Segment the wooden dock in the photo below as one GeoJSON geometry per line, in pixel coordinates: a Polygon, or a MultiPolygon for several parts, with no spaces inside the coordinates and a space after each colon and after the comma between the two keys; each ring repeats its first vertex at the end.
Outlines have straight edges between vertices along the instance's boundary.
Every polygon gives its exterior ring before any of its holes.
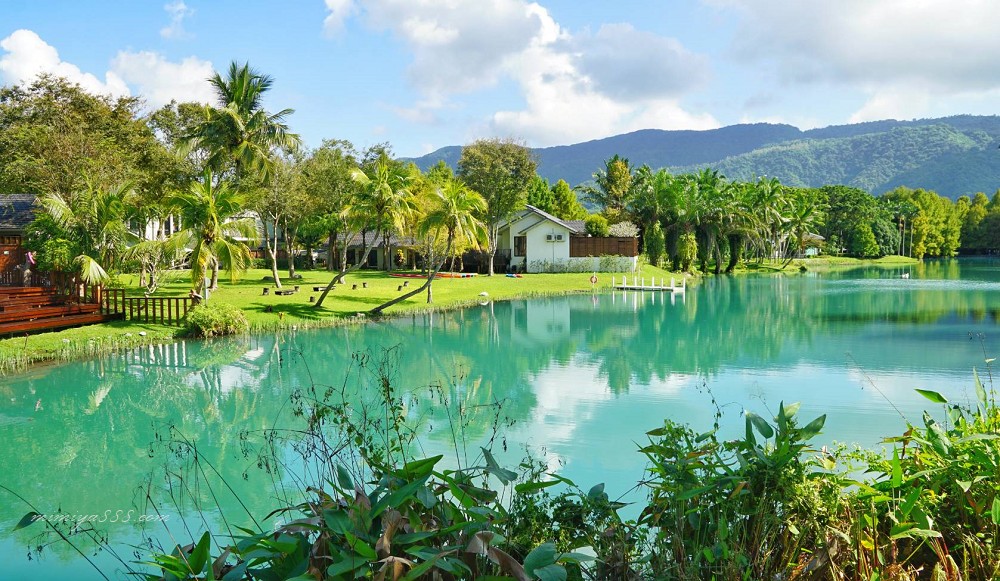
{"type": "Polygon", "coordinates": [[[686,278],[682,278],[680,287],[677,285],[675,280],[672,276],[668,286],[665,278],[661,278],[658,285],[655,278],[651,278],[648,285],[646,279],[633,276],[631,282],[629,282],[629,277],[623,276],[619,282],[616,277],[612,277],[612,288],[618,290],[655,291],[677,293],[686,293],[686,278]]]}

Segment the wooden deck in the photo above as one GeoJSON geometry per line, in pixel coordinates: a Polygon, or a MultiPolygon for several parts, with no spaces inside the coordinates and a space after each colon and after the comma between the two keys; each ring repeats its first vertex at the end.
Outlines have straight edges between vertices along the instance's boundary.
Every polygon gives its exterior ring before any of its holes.
{"type": "Polygon", "coordinates": [[[38,287],[0,287],[0,337],[19,334],[92,324],[121,318],[120,314],[107,313],[97,302],[83,302],[78,298],[61,294],[56,288],[38,287]]]}

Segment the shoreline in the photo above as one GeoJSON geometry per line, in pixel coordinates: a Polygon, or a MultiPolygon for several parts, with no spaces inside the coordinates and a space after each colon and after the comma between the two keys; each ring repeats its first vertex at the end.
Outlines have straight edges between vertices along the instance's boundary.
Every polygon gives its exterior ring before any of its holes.
{"type": "MultiPolygon", "coordinates": [[[[135,348],[171,344],[188,338],[182,335],[184,327],[124,321],[106,323],[0,340],[0,377],[19,375],[49,365],[114,355],[135,348]]],[[[251,320],[249,336],[295,329],[305,330],[364,324],[427,312],[448,312],[479,305],[482,301],[478,295],[446,298],[439,304],[413,303],[377,317],[369,317],[366,310],[327,311],[327,316],[316,319],[290,318],[286,321],[283,316],[286,311],[279,310],[279,319],[262,323],[258,320],[251,320]]],[[[916,259],[895,256],[890,259],[867,260],[838,258],[796,259],[783,270],[777,267],[742,267],[728,276],[761,275],[799,275],[805,272],[826,272],[873,266],[884,267],[912,266],[921,263],[916,259]],[[804,264],[806,271],[799,270],[804,264]]],[[[490,295],[488,301],[501,302],[609,291],[612,286],[607,282],[589,288],[589,276],[585,273],[537,274],[531,277],[561,277],[552,281],[565,283],[567,278],[574,276],[585,277],[586,282],[563,288],[527,288],[496,296],[490,295]]],[[[679,273],[645,265],[640,267],[648,277],[686,277],[689,285],[696,286],[714,274],[679,273]]],[[[383,280],[394,284],[401,279],[380,271],[362,271],[354,277],[369,280],[383,280]]],[[[435,280],[436,286],[446,282],[491,281],[491,276],[435,280]]],[[[312,275],[329,276],[328,271],[303,271],[312,275]]],[[[257,288],[258,284],[245,281],[241,285],[257,288]]],[[[303,280],[287,282],[309,285],[313,283],[303,280]]],[[[494,276],[495,281],[503,281],[506,277],[494,276]]],[[[612,273],[602,273],[601,278],[610,277],[612,273]]]]}

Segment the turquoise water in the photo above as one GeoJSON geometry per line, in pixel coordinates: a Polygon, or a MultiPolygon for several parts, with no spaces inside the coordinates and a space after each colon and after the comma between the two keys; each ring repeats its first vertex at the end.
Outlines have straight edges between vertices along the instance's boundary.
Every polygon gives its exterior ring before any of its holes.
{"type": "MultiPolygon", "coordinates": [[[[716,278],[675,298],[665,294],[615,293],[488,304],[457,312],[409,317],[382,323],[226,341],[177,343],[87,362],[45,367],[0,381],[0,484],[30,500],[40,512],[88,516],[117,543],[140,543],[143,531],[165,541],[189,542],[180,517],[196,518],[192,498],[213,503],[207,486],[194,490],[167,489],[165,466],[193,487],[203,472],[224,511],[205,516],[212,527],[223,527],[223,514],[239,525],[250,522],[240,503],[259,518],[295,494],[296,452],[278,440],[278,457],[289,464],[269,474],[256,452],[261,433],[270,428],[298,427],[292,394],[315,389],[341,393],[357,404],[365,399],[355,391],[373,379],[354,354],[368,352],[374,365],[387,347],[393,383],[405,402],[407,421],[423,433],[417,454],[445,453],[452,464],[474,460],[476,445],[502,426],[494,447],[507,462],[517,462],[525,447],[584,488],[603,481],[611,494],[624,494],[642,475],[643,462],[635,448],[665,417],[709,428],[717,406],[722,410],[724,430],[740,433],[744,408],[766,415],[782,401],[799,401],[806,420],[826,412],[828,419],[818,445],[841,441],[872,445],[904,428],[903,416],[916,420],[929,404],[912,389],[933,389],[961,402],[972,394],[972,369],[999,352],[1000,262],[952,261],[895,269],[861,269],[839,274],[716,278]],[[167,523],[136,523],[154,505],[165,513],[167,523]],[[203,463],[194,466],[179,437],[197,445],[203,463]],[[468,454],[454,452],[453,432],[469,443],[468,454]],[[217,469],[235,492],[227,492],[212,473],[217,469]]],[[[8,492],[0,490],[0,578],[101,578],[65,543],[48,546],[28,560],[29,548],[45,542],[40,523],[15,533],[9,532],[29,508],[8,492]]],[[[116,564],[109,554],[83,551],[115,578],[116,564]]],[[[138,557],[125,547],[118,555],[127,563],[138,557]]]]}

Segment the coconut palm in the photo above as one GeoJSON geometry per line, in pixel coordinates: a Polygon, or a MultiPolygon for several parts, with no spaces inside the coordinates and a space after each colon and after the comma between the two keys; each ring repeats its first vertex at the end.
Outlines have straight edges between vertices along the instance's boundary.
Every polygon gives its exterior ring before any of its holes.
{"type": "Polygon", "coordinates": [[[233,280],[250,266],[252,256],[248,243],[256,244],[257,232],[256,222],[251,218],[240,218],[246,203],[245,196],[223,179],[215,183],[213,173],[206,171],[202,180],[193,183],[189,190],[174,193],[166,202],[179,214],[186,228],[176,233],[169,239],[171,251],[182,248],[189,252],[193,290],[201,294],[206,274],[211,268],[212,276],[210,289],[217,289],[218,271],[220,267],[227,269],[233,280]]]}
{"type": "Polygon", "coordinates": [[[109,278],[107,270],[114,266],[129,243],[139,238],[128,230],[127,223],[130,216],[131,200],[135,195],[131,184],[125,183],[106,189],[98,188],[89,181],[85,189],[68,198],[58,194],[49,194],[42,197],[40,203],[78,253],[73,260],[83,281],[92,284],[104,282],[109,278]]]}
{"type": "MultiPolygon", "coordinates": [[[[351,172],[351,177],[360,187],[343,209],[343,213],[356,231],[376,231],[382,234],[387,262],[391,259],[388,244],[389,238],[393,232],[402,232],[405,228],[407,219],[416,209],[410,186],[411,179],[410,172],[407,168],[382,153],[366,171],[356,168],[351,172]]],[[[367,258],[377,243],[377,236],[373,236],[365,245],[362,255],[351,269],[343,270],[332,279],[315,303],[315,308],[319,308],[332,288],[350,272],[367,262],[367,258]]]]}
{"type": "Polygon", "coordinates": [[[240,64],[232,62],[224,79],[218,72],[209,81],[215,90],[218,101],[218,107],[207,106],[204,110],[204,119],[187,138],[189,145],[204,148],[208,156],[206,164],[209,169],[219,172],[232,168],[238,179],[244,178],[248,171],[258,172],[266,181],[274,171],[273,151],[277,149],[291,150],[300,146],[301,142],[299,135],[289,132],[284,119],[294,111],[286,108],[273,115],[263,110],[262,97],[272,87],[273,79],[251,68],[248,63],[240,64]]]}
{"type": "MultiPolygon", "coordinates": [[[[373,309],[371,314],[379,314],[387,308],[427,289],[427,302],[432,303],[432,283],[450,255],[456,241],[462,239],[483,245],[487,238],[487,226],[479,217],[485,212],[487,204],[482,196],[457,180],[450,180],[432,194],[434,198],[431,207],[418,224],[417,231],[421,237],[435,238],[445,235],[445,247],[443,253],[436,257],[428,256],[427,275],[426,283],[413,290],[373,309]]],[[[433,249],[433,240],[428,246],[433,249]]]]}

